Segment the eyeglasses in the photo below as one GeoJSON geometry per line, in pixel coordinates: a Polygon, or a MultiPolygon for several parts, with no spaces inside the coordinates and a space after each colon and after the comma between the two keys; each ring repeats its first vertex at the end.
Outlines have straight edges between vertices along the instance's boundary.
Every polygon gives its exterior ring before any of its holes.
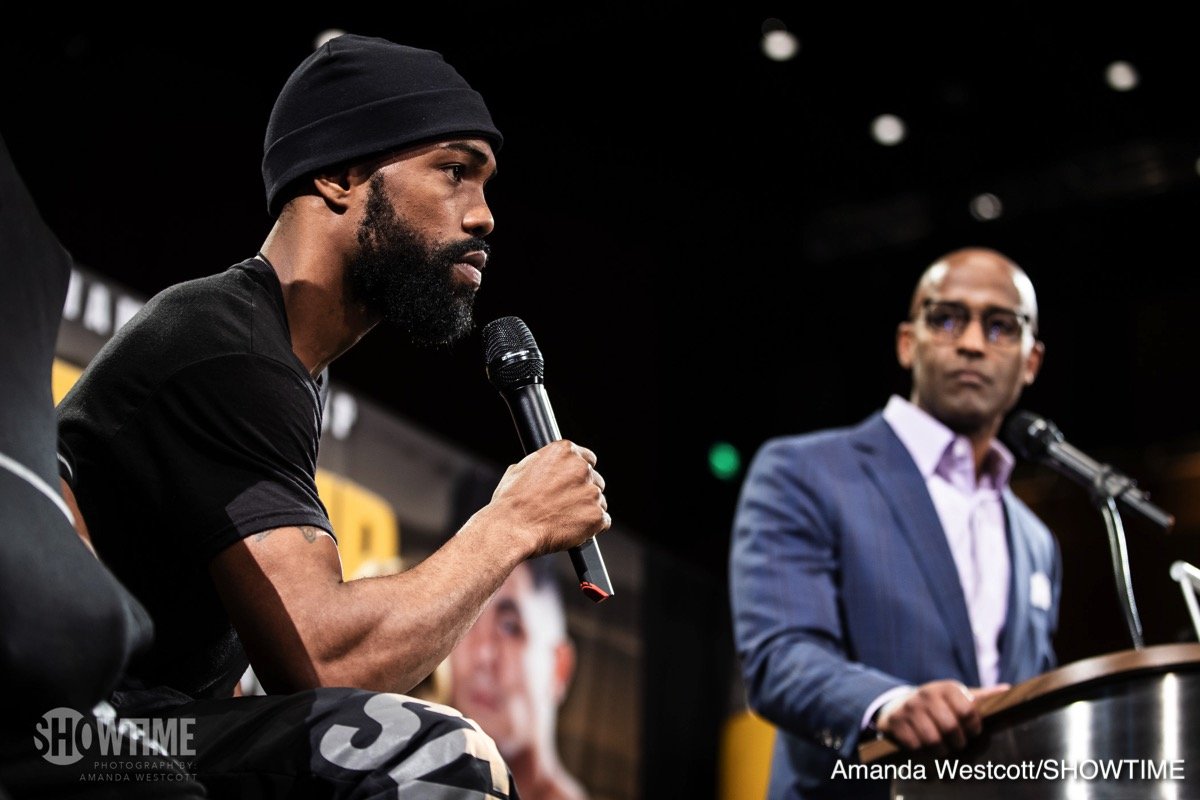
{"type": "MultiPolygon", "coordinates": [[[[934,337],[946,341],[954,341],[959,339],[968,327],[975,312],[962,303],[926,298],[921,305],[926,325],[934,337]]],[[[1014,346],[1020,343],[1025,329],[1032,321],[1031,315],[1009,309],[990,307],[979,312],[984,338],[989,344],[1003,346],[1014,346]]]]}

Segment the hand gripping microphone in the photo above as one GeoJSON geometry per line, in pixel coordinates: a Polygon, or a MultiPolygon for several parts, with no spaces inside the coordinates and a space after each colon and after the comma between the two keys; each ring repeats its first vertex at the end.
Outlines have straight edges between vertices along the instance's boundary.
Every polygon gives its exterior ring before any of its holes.
{"type": "MultiPolygon", "coordinates": [[[[487,375],[507,404],[515,424],[520,441],[526,454],[562,438],[544,387],[544,361],[533,337],[525,323],[514,315],[490,321],[482,330],[487,375]]],[[[594,602],[600,602],[612,596],[614,592],[602,556],[593,537],[578,546],[570,548],[569,553],[583,592],[594,602]]]]}
{"type": "Polygon", "coordinates": [[[1175,518],[1150,502],[1146,493],[1137,488],[1134,481],[1118,472],[1108,465],[1097,462],[1066,442],[1062,434],[1053,422],[1029,411],[1021,411],[1014,415],[1005,427],[1004,439],[1011,449],[1023,458],[1044,463],[1068,478],[1088,488],[1094,497],[1112,497],[1168,532],[1174,526],[1175,518]]]}

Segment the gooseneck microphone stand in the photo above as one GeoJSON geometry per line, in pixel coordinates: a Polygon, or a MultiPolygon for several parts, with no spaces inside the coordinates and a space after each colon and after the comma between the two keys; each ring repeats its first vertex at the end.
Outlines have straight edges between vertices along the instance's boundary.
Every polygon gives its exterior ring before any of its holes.
{"type": "Polygon", "coordinates": [[[1116,505],[1116,498],[1121,492],[1110,493],[1104,481],[1097,480],[1092,492],[1092,501],[1101,513],[1106,526],[1117,591],[1122,607],[1134,648],[1140,651],[1144,646],[1142,627],[1137,609],[1132,587],[1126,543],[1122,521],[1116,505]]]}
{"type": "Polygon", "coordinates": [[[1117,591],[1135,650],[1144,649],[1142,628],[1133,593],[1124,529],[1117,507],[1118,500],[1146,519],[1169,532],[1175,523],[1174,516],[1150,503],[1147,494],[1137,488],[1135,482],[1109,465],[1098,462],[1067,443],[1062,434],[1052,422],[1030,411],[1019,411],[1007,423],[1004,430],[1005,439],[1015,452],[1022,457],[1044,463],[1070,479],[1086,487],[1093,505],[1102,513],[1107,531],[1117,591]]]}

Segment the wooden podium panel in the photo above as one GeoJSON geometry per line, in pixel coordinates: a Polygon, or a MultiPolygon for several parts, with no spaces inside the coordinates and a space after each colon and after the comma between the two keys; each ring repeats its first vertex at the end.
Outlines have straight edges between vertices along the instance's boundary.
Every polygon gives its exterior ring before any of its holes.
{"type": "Polygon", "coordinates": [[[964,750],[943,755],[903,751],[886,741],[871,741],[859,747],[860,760],[890,780],[891,796],[897,800],[998,800],[1002,798],[1061,800],[1200,800],[1200,644],[1183,644],[1123,651],[1075,662],[1022,683],[982,704],[985,731],[964,750]]]}

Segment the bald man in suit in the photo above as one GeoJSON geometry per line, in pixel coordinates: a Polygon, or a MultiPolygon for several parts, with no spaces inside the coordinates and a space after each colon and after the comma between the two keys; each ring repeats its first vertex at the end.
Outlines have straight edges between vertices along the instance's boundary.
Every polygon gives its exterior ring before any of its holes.
{"type": "Polygon", "coordinates": [[[854,427],[773,439],[762,446],[747,473],[735,516],[730,565],[730,588],[736,643],[751,707],[778,728],[771,770],[769,798],[886,797],[882,781],[867,785],[838,777],[864,736],[887,736],[904,748],[957,749],[981,731],[980,699],[1051,668],[1060,589],[1060,556],[1052,534],[1007,486],[1014,458],[996,437],[1006,415],[1039,372],[1045,347],[1037,338],[1037,306],[1033,285],[1023,270],[1003,254],[983,248],[965,248],[948,254],[928,267],[917,282],[908,319],[897,327],[897,359],[913,376],[910,398],[892,397],[884,409],[854,427]]]}

